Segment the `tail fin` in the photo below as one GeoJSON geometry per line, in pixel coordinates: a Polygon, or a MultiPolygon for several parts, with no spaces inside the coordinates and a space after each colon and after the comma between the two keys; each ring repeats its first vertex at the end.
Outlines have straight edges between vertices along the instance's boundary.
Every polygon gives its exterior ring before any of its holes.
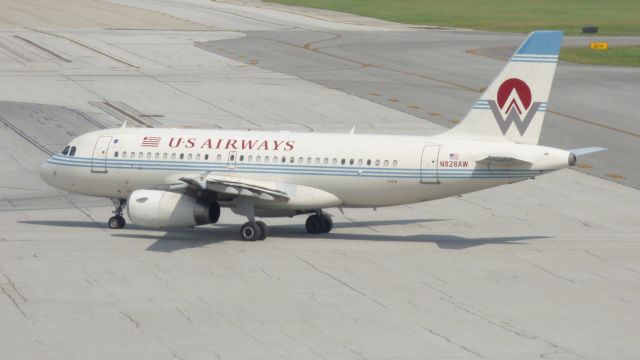
{"type": "Polygon", "coordinates": [[[537,31],[531,33],[511,58],[509,62],[499,75],[486,90],[460,124],[442,135],[446,137],[503,141],[509,141],[528,144],[537,144],[539,139],[563,36],[563,32],[555,31],[537,31]]]}

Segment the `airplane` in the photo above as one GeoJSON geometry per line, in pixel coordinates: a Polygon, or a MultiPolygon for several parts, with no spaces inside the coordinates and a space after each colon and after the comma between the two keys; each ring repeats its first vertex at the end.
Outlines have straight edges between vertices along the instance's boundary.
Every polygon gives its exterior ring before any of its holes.
{"type": "Polygon", "coordinates": [[[61,151],[42,164],[40,173],[43,180],[54,187],[70,192],[113,199],[115,210],[108,222],[110,229],[125,227],[124,211],[132,222],[140,226],[154,228],[188,227],[217,223],[223,206],[249,219],[240,227],[240,239],[246,241],[264,240],[268,235],[268,225],[255,218],[286,217],[307,214],[306,229],[311,234],[329,233],[334,220],[323,210],[329,208],[374,208],[429,201],[534,178],[576,164],[577,157],[607,149],[596,147],[567,150],[538,145],[563,36],[560,31],[536,31],[531,33],[512,56],[502,71],[474,104],[463,120],[452,129],[431,137],[416,136],[319,133],[213,130],[207,129],[129,128],[125,127],[94,131],[75,138],[61,151]]]}

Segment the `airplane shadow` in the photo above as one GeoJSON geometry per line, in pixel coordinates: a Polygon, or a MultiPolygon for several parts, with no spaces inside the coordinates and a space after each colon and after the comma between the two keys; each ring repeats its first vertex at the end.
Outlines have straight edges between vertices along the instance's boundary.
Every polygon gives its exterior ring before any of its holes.
{"type": "MultiPolygon", "coordinates": [[[[310,235],[299,225],[277,225],[269,227],[269,236],[275,237],[305,240],[381,241],[388,242],[400,242],[433,243],[441,249],[450,250],[461,250],[484,245],[527,245],[523,241],[550,238],[546,236],[518,236],[469,238],[460,236],[444,234],[421,234],[403,235],[381,234],[364,234],[333,232],[328,234],[310,235]]],[[[210,227],[205,227],[163,230],[164,234],[139,233],[139,231],[158,231],[131,225],[122,230],[115,230],[111,236],[119,238],[155,240],[147,249],[148,251],[165,252],[172,252],[192,248],[196,248],[226,241],[239,241],[239,224],[217,224],[210,227]]],[[[337,223],[333,227],[340,229],[359,227],[372,227],[386,225],[401,225],[424,222],[443,221],[439,219],[413,219],[409,220],[392,220],[337,223]]],[[[106,224],[78,221],[19,221],[27,224],[64,227],[101,228],[107,228],[106,224]]]]}

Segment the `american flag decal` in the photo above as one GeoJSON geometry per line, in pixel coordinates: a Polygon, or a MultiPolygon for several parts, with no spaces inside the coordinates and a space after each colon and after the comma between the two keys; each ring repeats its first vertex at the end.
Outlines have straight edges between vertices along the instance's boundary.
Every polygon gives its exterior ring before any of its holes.
{"type": "Polygon", "coordinates": [[[449,159],[452,160],[459,160],[459,156],[458,153],[450,153],[449,159]]]}
{"type": "Polygon", "coordinates": [[[142,146],[145,147],[158,147],[161,140],[161,138],[159,137],[144,137],[142,141],[142,146]]]}

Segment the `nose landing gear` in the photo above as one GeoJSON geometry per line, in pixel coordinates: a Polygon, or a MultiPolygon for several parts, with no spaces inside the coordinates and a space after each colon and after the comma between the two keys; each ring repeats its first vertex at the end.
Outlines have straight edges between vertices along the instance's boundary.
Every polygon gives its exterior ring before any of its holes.
{"type": "Polygon", "coordinates": [[[125,219],[122,215],[124,206],[126,205],[126,200],[122,199],[112,199],[112,201],[116,207],[114,213],[115,215],[108,220],[108,224],[109,228],[114,229],[120,229],[125,227],[126,223],[125,219]]]}

